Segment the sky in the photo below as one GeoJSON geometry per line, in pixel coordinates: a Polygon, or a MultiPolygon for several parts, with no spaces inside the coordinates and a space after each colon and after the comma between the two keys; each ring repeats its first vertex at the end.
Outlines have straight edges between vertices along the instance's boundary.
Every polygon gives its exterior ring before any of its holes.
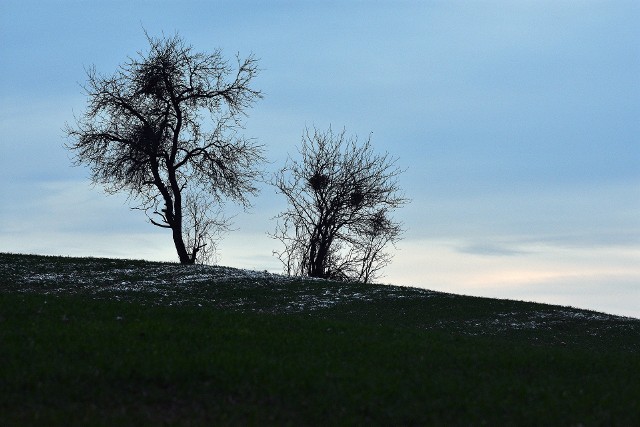
{"type": "MultiPolygon", "coordinates": [[[[177,261],[170,234],[149,224],[142,212],[130,209],[125,195],[110,196],[90,184],[88,169],[72,165],[62,128],[84,112],[86,100],[80,87],[90,65],[107,74],[148,45],[143,30],[154,36],[178,34],[197,51],[222,50],[226,57],[256,55],[262,70],[254,84],[265,96],[247,113],[244,135],[265,144],[268,174],[282,166],[289,154],[295,155],[305,127],[345,129],[348,134],[371,139],[375,150],[398,158],[398,165],[406,170],[399,182],[411,202],[395,214],[407,230],[380,282],[462,294],[543,302],[640,317],[640,30],[640,1],[455,1],[173,1],[3,0],[0,4],[0,220],[0,252],[128,258],[177,261]]],[[[226,212],[235,215],[234,229],[220,242],[218,264],[279,272],[282,266],[271,253],[280,246],[266,234],[275,228],[273,217],[286,208],[285,200],[266,184],[248,212],[229,205],[226,212]]]]}

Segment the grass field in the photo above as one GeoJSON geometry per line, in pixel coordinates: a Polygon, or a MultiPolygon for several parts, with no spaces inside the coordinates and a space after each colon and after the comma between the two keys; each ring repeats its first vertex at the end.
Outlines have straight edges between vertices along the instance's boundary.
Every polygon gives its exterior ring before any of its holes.
{"type": "Polygon", "coordinates": [[[504,300],[465,297],[411,288],[302,280],[219,267],[190,266],[121,260],[66,258],[0,254],[0,425],[537,425],[640,425],[640,320],[569,308],[504,300]]]}

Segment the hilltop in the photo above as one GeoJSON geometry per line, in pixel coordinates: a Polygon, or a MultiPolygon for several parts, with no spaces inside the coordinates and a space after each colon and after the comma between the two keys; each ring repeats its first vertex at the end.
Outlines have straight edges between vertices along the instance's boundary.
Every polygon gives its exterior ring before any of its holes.
{"type": "Polygon", "coordinates": [[[13,424],[64,425],[68,419],[85,424],[174,424],[179,425],[236,424],[483,424],[633,424],[640,421],[640,320],[560,306],[454,295],[415,288],[298,279],[267,273],[212,266],[194,266],[126,260],[0,254],[0,377],[6,379],[0,390],[0,409],[13,424]]]}

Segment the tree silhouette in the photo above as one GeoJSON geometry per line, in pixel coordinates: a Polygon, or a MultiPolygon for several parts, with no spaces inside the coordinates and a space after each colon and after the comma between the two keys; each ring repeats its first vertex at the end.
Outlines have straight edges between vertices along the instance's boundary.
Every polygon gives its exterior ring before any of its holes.
{"type": "Polygon", "coordinates": [[[88,81],[83,87],[88,97],[87,110],[74,126],[67,125],[65,131],[72,142],[66,146],[75,153],[75,163],[90,166],[92,182],[103,186],[107,193],[126,191],[135,203],[134,208],[144,210],[150,222],[159,227],[170,229],[180,262],[186,264],[207,260],[213,253],[215,236],[229,225],[229,221],[220,215],[222,205],[227,199],[248,207],[248,196],[258,193],[254,183],[261,173],[255,168],[263,159],[262,148],[253,141],[238,135],[246,111],[262,94],[250,86],[258,71],[256,59],[251,56],[244,59],[237,58],[237,68],[230,65],[218,49],[210,54],[196,52],[177,35],[171,37],[153,38],[147,35],[149,50],[129,59],[111,75],[100,75],[94,67],[87,70],[88,81]]]}
{"type": "Polygon", "coordinates": [[[284,245],[284,250],[274,252],[283,263],[287,274],[341,280],[353,280],[367,283],[378,277],[380,270],[390,262],[391,256],[383,250],[389,244],[396,244],[402,232],[401,225],[391,219],[390,213],[409,201],[399,194],[397,178],[402,171],[395,166],[396,160],[386,155],[375,155],[369,139],[360,145],[356,137],[347,137],[344,131],[335,135],[330,127],[326,132],[305,130],[300,151],[301,160],[289,159],[285,167],[274,176],[273,184],[287,199],[288,209],[279,215],[276,230],[272,235],[284,245]]]}

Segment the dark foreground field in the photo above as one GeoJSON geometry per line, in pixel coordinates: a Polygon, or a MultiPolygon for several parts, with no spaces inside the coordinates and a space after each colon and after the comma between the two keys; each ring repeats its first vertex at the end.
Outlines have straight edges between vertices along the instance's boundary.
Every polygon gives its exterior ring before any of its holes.
{"type": "Polygon", "coordinates": [[[62,258],[0,254],[0,425],[422,425],[640,425],[640,320],[563,307],[460,296],[410,288],[295,280],[268,274],[214,267],[173,265],[119,260],[62,258]]]}

